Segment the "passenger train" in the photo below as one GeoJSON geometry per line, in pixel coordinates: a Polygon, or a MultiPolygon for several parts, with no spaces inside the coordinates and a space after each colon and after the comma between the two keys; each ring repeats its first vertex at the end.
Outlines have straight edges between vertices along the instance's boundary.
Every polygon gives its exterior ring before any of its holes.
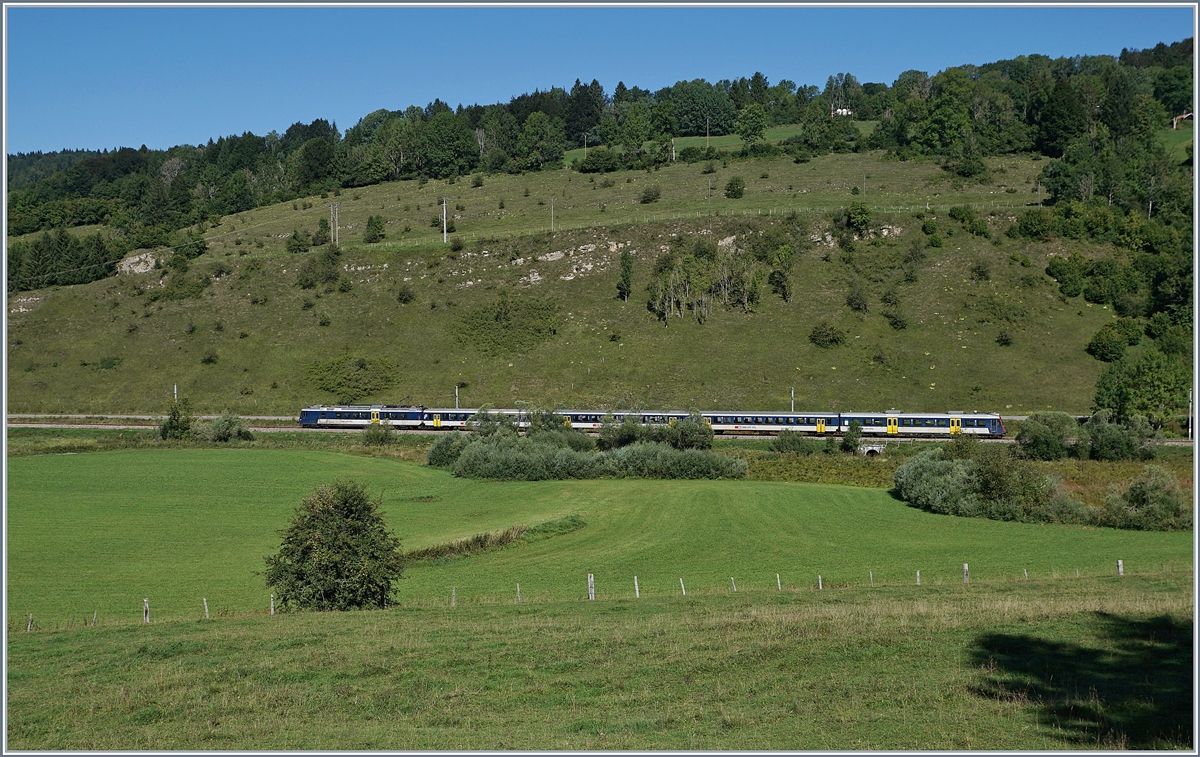
{"type": "MultiPolygon", "coordinates": [[[[842,412],[706,411],[700,413],[715,433],[751,434],[777,433],[786,430],[808,434],[825,434],[844,433],[853,421],[859,421],[864,438],[872,436],[931,437],[965,434],[1000,438],[1006,432],[1000,414],[954,411],[943,413],[914,413],[894,411],[884,412],[842,412]]],[[[304,428],[361,428],[374,424],[389,425],[398,430],[462,430],[479,410],[462,408],[428,408],[421,406],[359,405],[319,405],[301,409],[299,423],[304,428]]],[[[630,416],[642,425],[669,425],[687,418],[689,413],[681,411],[612,412],[617,423],[630,416]]],[[[607,413],[596,410],[558,410],[565,426],[585,431],[598,430],[607,413]]],[[[488,412],[511,416],[517,428],[527,428],[529,424],[528,411],[516,409],[497,409],[488,412]]]]}

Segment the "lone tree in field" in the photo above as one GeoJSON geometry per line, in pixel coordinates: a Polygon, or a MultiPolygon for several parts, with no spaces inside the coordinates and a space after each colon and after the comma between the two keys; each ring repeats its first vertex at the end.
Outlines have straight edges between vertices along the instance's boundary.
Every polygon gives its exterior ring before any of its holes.
{"type": "Polygon", "coordinates": [[[400,578],[404,567],[400,551],[400,540],[388,531],[379,508],[381,500],[370,500],[363,484],[352,481],[337,481],[329,485],[322,485],[302,501],[287,529],[282,531],[283,541],[277,554],[266,558],[266,582],[284,607],[318,610],[344,610],[388,606],[393,582],[400,578]]]}

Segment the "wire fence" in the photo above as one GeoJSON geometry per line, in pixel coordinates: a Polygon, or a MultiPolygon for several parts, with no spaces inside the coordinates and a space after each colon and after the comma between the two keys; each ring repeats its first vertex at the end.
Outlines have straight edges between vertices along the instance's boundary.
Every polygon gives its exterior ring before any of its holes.
{"type": "MultiPolygon", "coordinates": [[[[961,586],[965,592],[975,587],[1010,586],[1015,583],[1049,584],[1066,581],[1158,576],[1180,572],[1193,573],[1192,565],[1169,561],[1131,571],[1122,559],[1116,559],[1108,569],[1087,568],[1051,569],[1031,576],[1028,570],[984,577],[971,574],[968,564],[961,564],[961,579],[957,567],[932,572],[915,569],[902,580],[894,570],[877,576],[873,570],[862,570],[851,580],[841,568],[832,575],[811,571],[800,576],[780,573],[756,577],[739,585],[736,574],[723,584],[706,583],[688,588],[687,570],[670,577],[622,576],[600,575],[598,584],[589,573],[567,597],[558,591],[515,582],[511,591],[479,590],[455,586],[440,595],[403,598],[388,608],[392,610],[565,603],[682,600],[740,597],[755,599],[784,596],[817,598],[826,592],[876,590],[961,586]]],[[[264,594],[261,610],[218,608],[212,597],[197,597],[195,614],[171,612],[160,618],[154,614],[154,599],[148,598],[118,615],[95,610],[90,614],[43,616],[27,613],[8,616],[7,633],[44,632],[97,627],[122,627],[167,622],[215,621],[287,614],[277,606],[274,594],[264,594]]]]}

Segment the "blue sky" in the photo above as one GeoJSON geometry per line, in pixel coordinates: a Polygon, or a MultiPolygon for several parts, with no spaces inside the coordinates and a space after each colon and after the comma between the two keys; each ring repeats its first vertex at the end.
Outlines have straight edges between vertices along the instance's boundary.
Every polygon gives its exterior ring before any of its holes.
{"type": "Polygon", "coordinates": [[[317,118],[334,119],[343,131],[375,108],[399,109],[439,97],[452,105],[503,102],[523,92],[599,79],[609,94],[619,81],[653,90],[684,79],[720,80],[763,72],[773,84],[782,78],[823,87],[828,75],[849,71],[861,81],[891,82],[905,69],[921,69],[931,74],[955,64],[982,63],[1034,53],[1056,56],[1118,54],[1123,47],[1144,48],[1193,36],[1193,7],[754,8],[98,8],[8,7],[6,21],[6,152],[149,145],[157,149],[247,131],[263,134],[317,118]]]}

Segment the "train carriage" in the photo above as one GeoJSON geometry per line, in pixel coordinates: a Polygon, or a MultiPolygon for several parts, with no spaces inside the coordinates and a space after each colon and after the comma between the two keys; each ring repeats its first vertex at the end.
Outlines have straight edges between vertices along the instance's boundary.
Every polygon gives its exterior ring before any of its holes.
{"type": "MultiPolygon", "coordinates": [[[[858,421],[864,437],[945,437],[961,434],[998,437],[1005,434],[1002,418],[998,414],[955,411],[943,413],[914,413],[894,411],[833,413],[835,412],[705,411],[700,414],[716,433],[743,434],[776,434],[785,430],[806,434],[840,434],[848,431],[853,421],[858,421]]],[[[417,406],[359,405],[322,406],[305,407],[300,414],[300,425],[310,428],[360,428],[379,423],[400,429],[454,430],[466,428],[479,408],[428,408],[417,406]]],[[[689,413],[681,411],[617,411],[611,417],[619,423],[630,417],[643,426],[671,425],[687,418],[689,413]]],[[[608,413],[600,410],[569,409],[557,411],[565,426],[584,431],[598,432],[608,413]]],[[[488,410],[491,414],[511,417],[517,429],[527,429],[530,424],[527,411],[519,409],[488,410]]]]}

